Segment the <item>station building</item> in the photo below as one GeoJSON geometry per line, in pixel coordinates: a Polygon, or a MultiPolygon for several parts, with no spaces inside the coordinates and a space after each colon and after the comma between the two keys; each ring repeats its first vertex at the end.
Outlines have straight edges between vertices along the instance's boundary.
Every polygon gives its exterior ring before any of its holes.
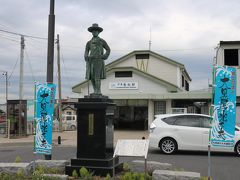
{"type": "MultiPolygon", "coordinates": [[[[154,119],[155,114],[178,113],[194,113],[209,114],[209,110],[211,103],[211,90],[201,91],[189,91],[189,87],[191,82],[191,78],[183,64],[149,50],[138,50],[125,55],[106,65],[107,78],[101,81],[101,90],[102,94],[107,96],[112,99],[116,103],[117,107],[115,111],[115,128],[126,128],[146,130],[154,119]]],[[[79,94],[81,98],[94,92],[90,81],[84,81],[72,87],[72,91],[79,94]]]]}

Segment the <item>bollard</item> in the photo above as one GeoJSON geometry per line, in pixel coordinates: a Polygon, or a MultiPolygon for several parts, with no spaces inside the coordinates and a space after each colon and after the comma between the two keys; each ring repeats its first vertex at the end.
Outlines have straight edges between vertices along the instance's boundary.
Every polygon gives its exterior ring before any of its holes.
{"type": "Polygon", "coordinates": [[[61,144],[61,136],[58,136],[58,144],[61,144]]]}

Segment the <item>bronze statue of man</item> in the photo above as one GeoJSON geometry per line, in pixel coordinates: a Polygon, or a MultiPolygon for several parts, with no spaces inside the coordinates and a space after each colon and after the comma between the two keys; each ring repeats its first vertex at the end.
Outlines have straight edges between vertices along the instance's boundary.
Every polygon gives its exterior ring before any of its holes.
{"type": "Polygon", "coordinates": [[[99,33],[103,31],[103,28],[99,27],[95,22],[92,26],[88,28],[88,31],[92,33],[93,36],[91,40],[87,42],[84,56],[86,63],[86,77],[84,77],[88,80],[91,80],[92,85],[94,90],[94,94],[101,95],[101,79],[105,79],[106,77],[106,73],[104,59],[105,61],[108,57],[110,53],[110,49],[106,41],[99,37],[98,38],[99,33]]]}

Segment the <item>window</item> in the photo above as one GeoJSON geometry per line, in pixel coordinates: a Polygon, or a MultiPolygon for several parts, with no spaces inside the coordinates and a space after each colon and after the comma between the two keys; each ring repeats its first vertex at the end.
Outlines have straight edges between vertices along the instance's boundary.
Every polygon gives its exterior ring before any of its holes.
{"type": "Polygon", "coordinates": [[[73,113],[71,111],[67,111],[66,113],[67,115],[71,115],[73,113]]]}
{"type": "Polygon", "coordinates": [[[176,120],[176,117],[169,117],[167,118],[163,118],[162,121],[170,125],[173,125],[176,120]]]}
{"type": "Polygon", "coordinates": [[[68,121],[72,120],[72,117],[70,116],[66,116],[66,120],[68,121]]]}
{"type": "Polygon", "coordinates": [[[179,116],[175,122],[174,125],[184,126],[195,127],[201,127],[201,122],[199,118],[200,117],[194,116],[179,116]]]}
{"type": "Polygon", "coordinates": [[[184,76],[182,74],[182,87],[184,87],[184,81],[185,83],[184,79],[184,76]]]}
{"type": "Polygon", "coordinates": [[[137,54],[135,55],[136,59],[149,59],[149,54],[137,54]]]}
{"type": "Polygon", "coordinates": [[[204,129],[205,128],[210,128],[211,126],[211,118],[206,117],[202,117],[201,121],[202,121],[204,129]]]}
{"type": "Polygon", "coordinates": [[[127,77],[132,77],[132,71],[117,71],[116,70],[115,75],[116,78],[127,77]]]}
{"type": "Polygon", "coordinates": [[[185,79],[185,90],[188,91],[189,91],[189,84],[185,79]]]}
{"type": "Polygon", "coordinates": [[[154,113],[155,115],[160,114],[166,114],[166,102],[164,101],[155,101],[154,104],[154,113]]]}
{"type": "Polygon", "coordinates": [[[237,66],[239,65],[238,58],[238,49],[225,49],[224,52],[224,65],[233,66],[237,66]]]}

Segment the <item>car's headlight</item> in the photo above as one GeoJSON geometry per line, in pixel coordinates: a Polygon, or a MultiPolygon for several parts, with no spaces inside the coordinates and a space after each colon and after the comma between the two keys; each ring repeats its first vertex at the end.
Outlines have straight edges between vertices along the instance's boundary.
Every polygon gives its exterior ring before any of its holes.
{"type": "Polygon", "coordinates": [[[151,123],[150,127],[149,130],[150,128],[150,133],[152,133],[157,126],[153,123],[151,123]]]}

